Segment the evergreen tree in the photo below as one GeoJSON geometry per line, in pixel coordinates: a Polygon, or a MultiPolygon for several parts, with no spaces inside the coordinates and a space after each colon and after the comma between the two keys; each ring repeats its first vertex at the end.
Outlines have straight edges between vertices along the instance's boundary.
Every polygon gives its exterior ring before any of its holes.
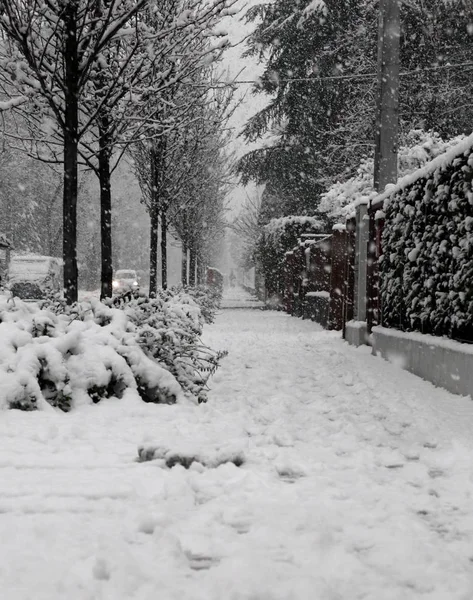
{"type": "MultiPolygon", "coordinates": [[[[248,121],[242,135],[249,141],[262,140],[262,147],[247,154],[240,161],[238,167],[244,184],[251,180],[267,185],[263,197],[261,219],[265,224],[270,218],[292,214],[314,214],[317,210],[320,194],[336,181],[352,176],[362,158],[373,155],[376,93],[378,2],[374,0],[276,0],[272,3],[260,4],[248,12],[248,19],[258,22],[246,53],[257,57],[265,63],[265,71],[255,91],[270,96],[268,105],[248,121]]],[[[471,61],[472,8],[467,0],[450,3],[438,0],[425,3],[420,0],[408,0],[402,4],[401,64],[403,72],[418,71],[402,77],[401,98],[401,136],[415,127],[433,127],[447,138],[471,130],[473,107],[468,100],[473,90],[467,68],[442,68],[447,65],[471,61]]]]}

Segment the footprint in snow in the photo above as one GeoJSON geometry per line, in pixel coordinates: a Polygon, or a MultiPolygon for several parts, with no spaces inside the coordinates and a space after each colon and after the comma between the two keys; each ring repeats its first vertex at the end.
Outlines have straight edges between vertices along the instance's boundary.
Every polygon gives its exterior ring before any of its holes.
{"type": "Polygon", "coordinates": [[[233,525],[233,527],[238,534],[242,535],[247,534],[250,530],[251,528],[249,524],[246,524],[242,523],[238,525],[233,525]]]}
{"type": "Polygon", "coordinates": [[[404,458],[405,456],[406,460],[413,462],[414,461],[419,461],[420,457],[420,455],[418,452],[414,451],[409,451],[404,453],[404,458]]]}
{"type": "Polygon", "coordinates": [[[281,480],[287,483],[295,483],[297,480],[306,476],[306,474],[304,470],[298,467],[285,465],[283,466],[277,466],[276,469],[279,476],[281,480]]]}
{"type": "Polygon", "coordinates": [[[343,375],[343,381],[344,385],[350,387],[354,385],[354,383],[355,383],[353,374],[349,372],[348,372],[343,375]]]}
{"type": "Polygon", "coordinates": [[[443,470],[438,468],[434,468],[429,470],[428,473],[431,478],[436,478],[444,476],[445,474],[443,470]]]}
{"type": "Polygon", "coordinates": [[[93,575],[95,579],[100,580],[110,580],[110,570],[105,560],[100,558],[98,558],[95,563],[92,570],[93,575]]]}
{"type": "Polygon", "coordinates": [[[239,534],[247,534],[251,528],[251,525],[254,519],[252,513],[240,507],[237,508],[231,507],[226,509],[222,515],[222,524],[235,530],[239,534]]]}
{"type": "Polygon", "coordinates": [[[188,558],[190,568],[196,571],[207,570],[219,563],[220,559],[215,557],[204,555],[196,555],[186,551],[187,560],[188,558]]]}

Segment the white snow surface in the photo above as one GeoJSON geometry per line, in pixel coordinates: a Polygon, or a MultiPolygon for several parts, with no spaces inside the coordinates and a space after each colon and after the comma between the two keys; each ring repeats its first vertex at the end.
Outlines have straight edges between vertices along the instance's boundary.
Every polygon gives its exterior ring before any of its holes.
{"type": "Polygon", "coordinates": [[[245,289],[238,285],[232,287],[227,285],[224,289],[221,304],[221,308],[227,309],[228,308],[264,308],[264,303],[256,298],[256,296],[251,296],[245,289]]]}
{"type": "Polygon", "coordinates": [[[214,378],[208,405],[148,405],[130,398],[81,407],[71,413],[7,411],[0,413],[0,587],[4,600],[294,600],[470,600],[473,596],[473,435],[473,405],[470,399],[453,396],[370,354],[368,348],[353,349],[335,333],[322,331],[316,324],[273,311],[225,310],[205,332],[206,343],[231,351],[214,378]],[[174,453],[198,458],[189,469],[165,466],[164,457],[174,453]],[[136,463],[138,446],[155,453],[156,461],[136,463]],[[245,459],[244,465],[219,464],[237,454],[245,459]]]}

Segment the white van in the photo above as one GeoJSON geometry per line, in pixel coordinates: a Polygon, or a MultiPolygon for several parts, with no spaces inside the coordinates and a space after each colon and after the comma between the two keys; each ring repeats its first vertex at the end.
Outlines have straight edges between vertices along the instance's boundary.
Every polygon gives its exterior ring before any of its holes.
{"type": "Polygon", "coordinates": [[[8,287],[14,296],[24,299],[41,299],[50,293],[60,292],[62,289],[62,260],[54,257],[31,254],[24,255],[14,255],[11,259],[8,271],[8,287]]]}

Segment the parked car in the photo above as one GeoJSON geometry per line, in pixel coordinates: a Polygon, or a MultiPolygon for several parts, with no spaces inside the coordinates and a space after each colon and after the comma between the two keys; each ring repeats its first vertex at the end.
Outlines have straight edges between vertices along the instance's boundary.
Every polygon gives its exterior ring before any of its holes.
{"type": "Polygon", "coordinates": [[[136,271],[138,278],[137,280],[139,285],[142,286],[146,281],[149,277],[149,274],[147,275],[146,271],[142,270],[138,270],[136,271]]]}
{"type": "Polygon", "coordinates": [[[61,270],[62,260],[55,257],[27,254],[29,255],[18,255],[11,258],[8,270],[7,286],[14,296],[27,300],[34,300],[41,299],[50,294],[60,292],[62,288],[62,281],[61,270]]]}
{"type": "Polygon", "coordinates": [[[132,290],[136,290],[139,289],[139,283],[137,274],[135,270],[127,269],[117,270],[114,278],[112,284],[114,293],[120,293],[132,290]]]}

